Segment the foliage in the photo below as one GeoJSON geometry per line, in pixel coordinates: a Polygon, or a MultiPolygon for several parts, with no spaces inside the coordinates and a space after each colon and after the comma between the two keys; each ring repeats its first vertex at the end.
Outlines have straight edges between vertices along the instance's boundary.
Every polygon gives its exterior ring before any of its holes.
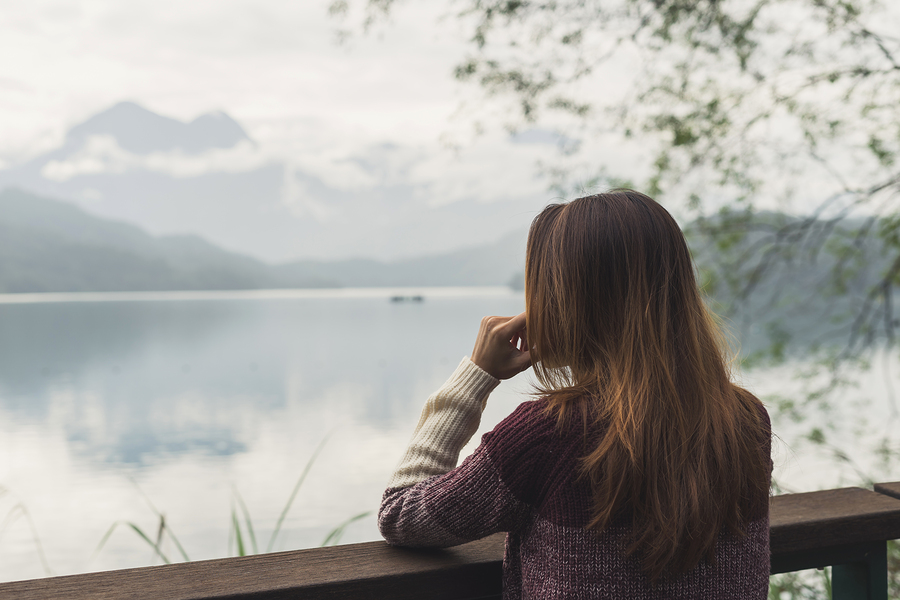
{"type": "Polygon", "coordinates": [[[831,585],[831,568],[827,567],[820,570],[790,572],[776,575],[770,577],[769,594],[769,600],[827,600],[832,598],[831,585]]]}
{"type": "MultiPolygon", "coordinates": [[[[898,191],[900,130],[896,109],[900,95],[900,38],[896,37],[898,11],[874,0],[560,0],[551,2],[520,0],[458,0],[445,3],[468,33],[468,52],[460,58],[453,75],[481,87],[487,95],[509,100],[515,109],[513,127],[534,123],[565,128],[561,133],[582,139],[609,129],[653,147],[650,193],[699,202],[713,193],[722,196],[720,204],[755,203],[761,190],[793,192],[791,180],[772,181],[771,165],[784,173],[816,165],[816,178],[828,177],[840,193],[865,203],[884,190],[898,191]],[[633,77],[611,81],[610,74],[634,67],[633,77]],[[554,121],[556,114],[573,118],[554,121]]],[[[350,22],[361,12],[363,29],[386,17],[401,0],[333,1],[330,12],[350,22]]]]}
{"type": "MultiPolygon", "coordinates": [[[[229,553],[234,542],[237,557],[260,553],[259,552],[250,514],[240,494],[235,488],[233,495],[243,518],[243,529],[233,502],[231,516],[231,528],[229,534],[229,553]]],[[[327,440],[327,435],[316,449],[304,468],[289,497],[277,521],[265,552],[272,552],[277,537],[281,530],[284,520],[288,513],[299,490],[315,460],[327,440]]],[[[371,514],[371,511],[366,511],[351,517],[337,526],[328,533],[320,546],[338,545],[347,526],[371,514]]]]}

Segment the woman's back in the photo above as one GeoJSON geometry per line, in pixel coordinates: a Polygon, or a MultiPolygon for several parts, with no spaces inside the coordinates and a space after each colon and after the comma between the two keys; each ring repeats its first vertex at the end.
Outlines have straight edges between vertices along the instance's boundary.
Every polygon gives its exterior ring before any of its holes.
{"type": "Polygon", "coordinates": [[[472,355],[425,405],[414,438],[383,499],[378,525],[389,542],[404,545],[452,545],[500,531],[509,531],[504,569],[504,598],[765,598],[768,578],[768,496],[771,473],[769,419],[755,396],[730,382],[723,344],[698,291],[689,252],[680,230],[668,212],[648,197],[625,189],[548,207],[534,220],[529,236],[526,264],[526,312],[514,318],[485,318],[472,355]],[[533,362],[541,399],[525,403],[483,439],[475,453],[454,470],[460,449],[476,430],[487,395],[502,380],[528,367],[533,362]]]}
{"type": "MultiPolygon", "coordinates": [[[[593,511],[593,495],[590,484],[578,474],[586,442],[583,429],[575,424],[560,428],[547,409],[546,400],[526,401],[492,431],[483,436],[479,448],[457,468],[443,475],[427,476],[413,486],[403,486],[402,478],[427,467],[421,459],[445,450],[453,439],[445,435],[442,441],[421,439],[410,448],[421,460],[405,460],[384,496],[379,517],[380,530],[391,544],[408,546],[450,546],[501,531],[509,531],[503,564],[505,600],[578,598],[667,599],[761,599],[767,596],[769,569],[768,496],[756,498],[756,513],[749,519],[744,537],[720,532],[712,562],[704,561],[686,574],[652,583],[637,558],[624,553],[633,532],[629,516],[620,513],[601,533],[586,528],[593,511]]],[[[460,393],[461,381],[479,376],[466,364],[428,402],[435,405],[459,404],[470,409],[445,410],[444,416],[463,422],[480,414],[480,396],[460,393]],[[457,410],[469,416],[449,415],[457,410]]],[[[761,440],[760,452],[768,455],[768,440],[761,440]]],[[[598,431],[589,433],[588,441],[603,433],[598,431]]]]}
{"type": "MultiPolygon", "coordinates": [[[[756,499],[759,504],[743,538],[721,533],[712,563],[704,561],[687,574],[652,585],[643,571],[638,556],[626,557],[625,552],[633,532],[630,517],[623,512],[599,533],[586,528],[593,515],[594,498],[590,485],[579,476],[581,459],[585,453],[583,429],[573,425],[560,429],[553,418],[548,417],[546,400],[523,403],[496,431],[485,435],[482,441],[503,482],[510,492],[532,507],[521,529],[510,534],[507,544],[505,587],[513,589],[518,581],[523,588],[518,595],[511,593],[508,597],[543,598],[594,597],[599,598],[741,598],[763,598],[769,588],[768,496],[756,499]]],[[[769,453],[766,444],[759,451],[769,453]]],[[[597,439],[600,431],[588,436],[597,439]]]]}

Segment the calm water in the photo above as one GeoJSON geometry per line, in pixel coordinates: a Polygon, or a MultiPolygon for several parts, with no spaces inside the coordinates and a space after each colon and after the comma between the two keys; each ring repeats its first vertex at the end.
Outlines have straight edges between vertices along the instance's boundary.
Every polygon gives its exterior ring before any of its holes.
{"type": "MultiPolygon", "coordinates": [[[[0,581],[44,576],[31,529],[32,522],[55,574],[158,564],[150,548],[125,526],[117,529],[92,563],[91,554],[113,522],[133,522],[152,534],[159,523],[151,504],[162,513],[192,559],[220,557],[229,554],[229,527],[235,489],[245,501],[263,547],[298,477],[317,445],[328,437],[287,518],[275,550],[319,545],[329,530],[351,516],[377,508],[383,488],[414,427],[422,402],[470,351],[482,315],[512,315],[524,310],[522,294],[499,288],[402,291],[424,295],[424,302],[390,302],[395,290],[142,296],[43,297],[0,298],[0,487],[0,519],[13,516],[0,533],[0,581]]],[[[802,429],[776,417],[776,430],[787,443],[779,446],[776,475],[798,490],[854,479],[853,468],[831,468],[827,454],[808,453],[792,441],[802,429]]],[[[530,386],[528,373],[502,385],[493,395],[473,443],[516,406],[530,386]]],[[[789,368],[747,374],[744,382],[760,394],[791,389],[789,368]]],[[[853,440],[852,415],[890,413],[888,404],[873,406],[848,397],[835,439],[853,440]]],[[[373,514],[347,527],[343,543],[379,539],[373,514]]],[[[882,396],[886,373],[866,378],[857,397],[882,396]]],[[[176,548],[167,541],[162,548],[175,559],[176,548]]]]}

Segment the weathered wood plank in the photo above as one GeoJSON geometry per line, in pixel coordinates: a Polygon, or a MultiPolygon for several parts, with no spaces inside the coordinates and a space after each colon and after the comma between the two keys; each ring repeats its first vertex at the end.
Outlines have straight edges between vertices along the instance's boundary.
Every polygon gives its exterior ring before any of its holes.
{"type": "Polygon", "coordinates": [[[890,482],[888,483],[876,483],[874,486],[876,492],[896,498],[900,499],[900,482],[890,482]]]}
{"type": "Polygon", "coordinates": [[[413,550],[389,547],[384,541],[268,554],[249,557],[223,559],[50,578],[0,584],[0,598],[23,600],[75,599],[116,600],[164,599],[169,600],[223,599],[272,600],[286,598],[366,598],[421,599],[423,589],[429,589],[428,597],[438,599],[460,599],[499,596],[501,589],[501,560],[505,536],[500,534],[462,546],[443,550],[413,550]]]}
{"type": "Polygon", "coordinates": [[[886,540],[900,537],[900,500],[860,488],[844,488],[840,489],[772,497],[770,519],[770,544],[773,552],[793,552],[879,540],[886,540]]]}
{"type": "MultiPolygon", "coordinates": [[[[79,599],[102,600],[146,599],[197,600],[229,600],[365,598],[419,599],[427,588],[429,598],[455,600],[499,597],[504,535],[500,534],[456,548],[443,550],[410,550],[390,547],[382,541],[237,558],[215,560],[60,577],[0,584],[0,599],[35,600],[79,599]]],[[[800,553],[844,548],[854,544],[900,538],[900,499],[858,488],[843,489],[773,497],[771,504],[771,543],[774,565],[791,563],[800,553]]]]}

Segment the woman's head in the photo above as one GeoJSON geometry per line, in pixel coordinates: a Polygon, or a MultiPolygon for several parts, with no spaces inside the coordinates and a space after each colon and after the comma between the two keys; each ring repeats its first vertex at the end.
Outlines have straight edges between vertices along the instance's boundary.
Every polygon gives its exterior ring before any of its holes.
{"type": "Polygon", "coordinates": [[[710,554],[722,529],[740,533],[748,518],[766,507],[770,464],[761,446],[768,437],[758,399],[731,383],[719,332],[697,288],[690,254],[681,230],[668,212],[648,196],[629,190],[617,190],[547,207],[532,223],[527,246],[526,273],[527,334],[533,365],[549,407],[564,423],[573,411],[602,434],[582,460],[582,471],[594,488],[595,515],[588,527],[601,530],[622,513],[632,517],[634,535],[629,552],[639,554],[647,572],[654,578],[685,571],[710,554]]]}
{"type": "Polygon", "coordinates": [[[553,367],[568,367],[574,380],[582,380],[629,358],[638,359],[632,353],[664,353],[679,335],[690,334],[696,327],[695,320],[706,320],[706,312],[697,289],[690,255],[681,230],[668,212],[651,198],[630,190],[617,190],[546,207],[533,221],[528,240],[526,270],[526,297],[529,338],[542,380],[560,375],[553,367]]]}

